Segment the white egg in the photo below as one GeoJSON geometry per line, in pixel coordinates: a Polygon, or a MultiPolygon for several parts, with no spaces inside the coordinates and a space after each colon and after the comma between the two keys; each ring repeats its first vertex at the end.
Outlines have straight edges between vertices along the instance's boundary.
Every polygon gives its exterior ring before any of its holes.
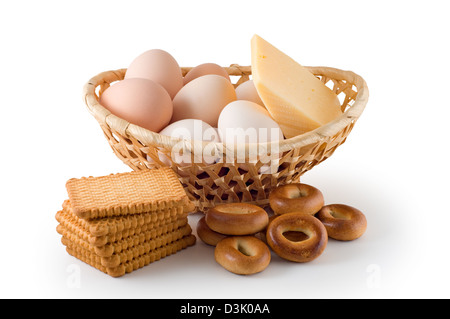
{"type": "Polygon", "coordinates": [[[244,143],[249,144],[249,150],[248,154],[235,154],[242,165],[240,165],[243,169],[247,168],[244,158],[249,156],[248,163],[256,163],[260,159],[265,165],[260,168],[260,173],[267,173],[269,168],[275,164],[280,156],[278,149],[278,143],[273,143],[272,149],[259,149],[258,143],[270,142],[283,140],[284,137],[280,127],[273,119],[265,108],[253,102],[244,100],[239,100],[230,103],[223,109],[219,117],[218,126],[219,134],[223,143],[228,144],[227,148],[233,147],[233,144],[240,144],[244,143]]]}
{"type": "Polygon", "coordinates": [[[265,108],[253,102],[244,100],[240,100],[229,103],[220,114],[218,122],[218,130],[223,143],[262,143],[272,141],[280,140],[284,138],[280,127],[273,119],[265,108]]]}

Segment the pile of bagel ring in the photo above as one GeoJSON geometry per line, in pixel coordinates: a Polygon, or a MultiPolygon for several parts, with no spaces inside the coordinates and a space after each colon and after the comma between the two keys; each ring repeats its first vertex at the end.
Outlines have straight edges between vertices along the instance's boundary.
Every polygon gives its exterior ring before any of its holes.
{"type": "Polygon", "coordinates": [[[234,274],[247,275],[258,273],[266,269],[272,259],[270,249],[282,258],[293,262],[304,263],[314,260],[322,254],[327,245],[329,237],[341,241],[349,241],[357,239],[363,235],[367,227],[367,221],[363,213],[357,209],[348,205],[338,204],[324,205],[324,196],[320,190],[312,186],[302,183],[295,183],[277,187],[269,195],[269,203],[274,215],[270,216],[263,208],[252,204],[240,203],[233,203],[221,204],[209,209],[197,223],[197,235],[205,243],[215,247],[215,260],[223,267],[234,274]]]}

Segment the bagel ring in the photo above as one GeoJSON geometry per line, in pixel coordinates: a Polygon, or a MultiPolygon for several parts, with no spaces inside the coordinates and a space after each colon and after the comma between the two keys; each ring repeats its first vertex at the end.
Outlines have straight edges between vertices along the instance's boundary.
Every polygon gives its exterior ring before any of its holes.
{"type": "Polygon", "coordinates": [[[196,229],[198,237],[205,243],[212,246],[216,246],[218,242],[227,237],[226,235],[216,232],[209,228],[205,221],[205,216],[204,216],[198,221],[196,229]]]}
{"type": "MultiPolygon", "coordinates": [[[[304,240],[308,238],[308,236],[302,232],[294,231],[288,231],[283,233],[284,237],[286,237],[288,240],[296,242],[296,241],[300,241],[304,240]]],[[[267,244],[266,234],[268,225],[265,229],[255,234],[255,237],[261,240],[265,243],[267,244]]],[[[273,215],[269,217],[269,225],[276,218],[283,215],[273,215]]]]}
{"type": "Polygon", "coordinates": [[[276,215],[279,215],[292,212],[299,212],[312,215],[316,214],[324,205],[324,198],[322,192],[318,189],[310,185],[299,183],[293,183],[280,186],[274,189],[269,195],[269,202],[270,206],[276,215]]]}
{"type": "Polygon", "coordinates": [[[236,274],[247,275],[258,273],[266,269],[270,262],[271,258],[271,254],[268,246],[258,239],[252,236],[231,236],[233,237],[228,237],[222,240],[216,245],[215,252],[215,258],[216,262],[229,271],[236,274]]]}
{"type": "Polygon", "coordinates": [[[262,208],[253,204],[239,203],[228,203],[226,204],[221,204],[209,209],[206,213],[205,219],[206,223],[212,230],[225,235],[249,235],[254,234],[262,230],[267,226],[269,218],[267,212],[262,208]]]}
{"type": "Polygon", "coordinates": [[[297,213],[287,213],[276,218],[269,224],[266,237],[268,244],[276,254],[285,259],[296,262],[302,263],[312,261],[321,255],[326,247],[328,242],[327,232],[324,225],[315,217],[307,214],[297,213]],[[290,231],[302,232],[309,237],[301,241],[291,241],[282,234],[290,231]]]}
{"type": "Polygon", "coordinates": [[[330,238],[343,241],[352,241],[362,236],[365,232],[367,228],[367,221],[365,215],[359,210],[351,206],[340,204],[331,204],[323,207],[315,216],[324,224],[330,238]]]}

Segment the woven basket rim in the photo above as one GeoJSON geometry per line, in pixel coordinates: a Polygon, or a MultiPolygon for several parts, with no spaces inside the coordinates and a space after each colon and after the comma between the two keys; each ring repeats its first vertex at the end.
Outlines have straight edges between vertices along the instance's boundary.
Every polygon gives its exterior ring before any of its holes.
{"type": "MultiPolygon", "coordinates": [[[[122,80],[126,71],[124,68],[102,72],[91,78],[83,87],[83,99],[89,111],[99,123],[107,126],[127,138],[134,137],[146,146],[151,145],[167,148],[171,148],[181,142],[189,149],[201,150],[207,145],[215,147],[218,154],[224,154],[228,150],[238,154],[247,154],[256,149],[262,153],[266,150],[277,148],[278,152],[285,152],[295,148],[300,148],[310,144],[319,142],[324,139],[335,135],[353,121],[357,120],[365,109],[369,95],[367,84],[361,76],[353,72],[325,66],[305,66],[308,70],[317,76],[326,76],[336,80],[344,80],[358,88],[354,104],[341,115],[332,121],[316,129],[297,136],[279,141],[249,144],[233,144],[232,149],[221,142],[211,142],[184,140],[159,134],[130,123],[114,115],[100,104],[96,97],[96,88],[101,85],[122,80]]],[[[251,67],[233,64],[229,67],[224,67],[230,75],[251,75],[251,67]]],[[[193,67],[181,67],[184,75],[193,67]]]]}

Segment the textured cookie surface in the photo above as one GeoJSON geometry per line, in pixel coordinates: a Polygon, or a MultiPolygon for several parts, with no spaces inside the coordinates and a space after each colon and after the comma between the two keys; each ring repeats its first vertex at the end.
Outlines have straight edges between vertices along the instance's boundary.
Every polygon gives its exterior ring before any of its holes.
{"type": "Polygon", "coordinates": [[[99,247],[92,246],[90,243],[60,225],[58,227],[58,232],[63,236],[61,240],[65,246],[76,245],[81,247],[101,257],[103,265],[112,267],[160,247],[166,245],[192,233],[191,227],[188,224],[178,229],[153,237],[151,232],[135,235],[119,241],[99,247]]]}
{"type": "Polygon", "coordinates": [[[161,233],[168,232],[170,228],[175,229],[184,225],[187,223],[187,213],[182,206],[156,212],[122,216],[116,216],[90,220],[82,219],[73,214],[69,201],[65,201],[63,205],[63,210],[57,212],[55,217],[59,224],[83,237],[91,244],[95,246],[102,246],[108,243],[114,242],[133,235],[152,230],[161,233]],[[161,230],[157,228],[167,228],[167,231],[161,230]]]}
{"type": "Polygon", "coordinates": [[[80,246],[70,244],[66,247],[66,251],[71,255],[105,273],[113,277],[119,277],[131,272],[179,251],[195,244],[197,238],[193,235],[188,235],[167,245],[160,247],[119,264],[114,267],[110,267],[102,265],[102,258],[80,246]]]}
{"type": "Polygon", "coordinates": [[[150,212],[167,209],[180,206],[186,206],[193,210],[194,206],[189,200],[181,184],[172,169],[168,168],[161,168],[159,169],[145,170],[114,174],[98,177],[85,177],[77,179],[71,179],[67,181],[66,186],[73,212],[77,216],[84,219],[100,218],[112,216],[120,216],[150,212]]]}

